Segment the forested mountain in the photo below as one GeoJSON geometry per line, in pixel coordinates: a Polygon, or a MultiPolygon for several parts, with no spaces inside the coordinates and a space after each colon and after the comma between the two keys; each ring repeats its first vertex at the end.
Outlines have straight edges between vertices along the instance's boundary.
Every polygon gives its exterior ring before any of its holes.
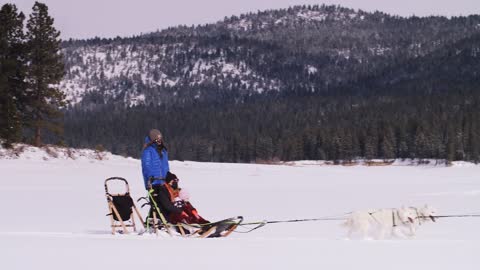
{"type": "Polygon", "coordinates": [[[149,128],[156,127],[164,131],[170,146],[172,158],[211,161],[249,162],[256,160],[328,159],[379,158],[411,157],[479,160],[480,128],[479,124],[480,16],[446,18],[442,17],[405,18],[377,12],[370,13],[334,6],[298,6],[287,9],[266,11],[227,18],[219,23],[191,27],[181,26],[131,38],[72,40],[63,43],[67,75],[61,84],[71,102],[65,118],[65,139],[70,145],[91,147],[100,144],[116,153],[138,156],[144,136],[149,128]]]}

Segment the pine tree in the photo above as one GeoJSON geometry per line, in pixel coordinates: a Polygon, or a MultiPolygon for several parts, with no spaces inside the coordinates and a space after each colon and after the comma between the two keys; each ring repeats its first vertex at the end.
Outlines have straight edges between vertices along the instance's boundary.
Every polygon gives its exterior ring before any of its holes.
{"type": "Polygon", "coordinates": [[[365,140],[364,153],[365,158],[370,160],[375,158],[378,157],[378,136],[377,131],[373,128],[371,126],[368,130],[365,140]]]}
{"type": "Polygon", "coordinates": [[[195,153],[196,151],[194,158],[196,160],[206,162],[211,161],[211,152],[209,148],[209,144],[208,140],[202,139],[200,138],[195,140],[195,144],[194,146],[196,150],[195,153]]]}
{"type": "Polygon", "coordinates": [[[395,151],[396,147],[395,145],[394,134],[391,128],[387,127],[384,131],[384,133],[382,139],[380,143],[380,156],[384,159],[394,159],[395,157],[395,151]]]}
{"type": "Polygon", "coordinates": [[[446,145],[445,158],[447,161],[449,163],[455,160],[455,153],[454,134],[454,130],[452,127],[448,127],[446,131],[446,145]]]}
{"type": "Polygon", "coordinates": [[[22,128],[22,120],[21,114],[25,91],[25,58],[23,57],[24,41],[23,26],[24,16],[22,12],[18,13],[15,5],[9,4],[4,4],[0,11],[0,138],[4,139],[3,145],[10,148],[12,143],[20,139],[22,128]]]}
{"type": "Polygon", "coordinates": [[[419,129],[418,129],[415,135],[414,142],[414,156],[417,158],[428,158],[427,138],[424,133],[423,130],[419,129]]]}
{"type": "Polygon", "coordinates": [[[271,138],[272,137],[263,136],[261,136],[257,138],[256,147],[256,156],[257,160],[266,161],[272,160],[273,156],[274,147],[273,146],[273,142],[271,138]]]}
{"type": "Polygon", "coordinates": [[[61,80],[64,74],[63,56],[60,53],[60,44],[61,40],[59,38],[60,32],[53,27],[54,20],[48,14],[48,7],[44,4],[35,1],[32,12],[27,23],[27,37],[28,59],[29,63],[28,70],[28,75],[30,87],[29,98],[30,115],[29,126],[33,128],[35,133],[34,138],[34,145],[39,146],[41,145],[42,130],[47,130],[57,134],[62,134],[62,122],[57,121],[62,115],[60,110],[65,104],[65,96],[61,90],[57,86],[61,80]]]}

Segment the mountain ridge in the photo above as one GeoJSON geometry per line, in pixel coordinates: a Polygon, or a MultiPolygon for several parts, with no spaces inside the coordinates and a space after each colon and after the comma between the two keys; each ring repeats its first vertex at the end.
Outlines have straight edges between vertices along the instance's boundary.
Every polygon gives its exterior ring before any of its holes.
{"type": "Polygon", "coordinates": [[[112,102],[129,106],[151,103],[155,105],[167,103],[187,104],[198,101],[209,101],[222,99],[242,101],[247,96],[270,93],[276,95],[302,88],[302,92],[319,92],[353,82],[367,75],[374,75],[389,66],[393,61],[405,61],[425,56],[446,44],[450,44],[480,31],[480,17],[476,15],[456,18],[434,17],[423,18],[391,16],[381,12],[371,13],[334,6],[319,6],[307,7],[298,6],[288,9],[267,11],[231,17],[219,22],[203,26],[170,28],[159,32],[131,38],[64,42],[67,75],[61,85],[73,105],[80,103],[86,97],[85,107],[92,107],[92,104],[112,102]],[[248,27],[239,27],[247,22],[248,27]],[[277,22],[283,18],[282,24],[277,22]]]}

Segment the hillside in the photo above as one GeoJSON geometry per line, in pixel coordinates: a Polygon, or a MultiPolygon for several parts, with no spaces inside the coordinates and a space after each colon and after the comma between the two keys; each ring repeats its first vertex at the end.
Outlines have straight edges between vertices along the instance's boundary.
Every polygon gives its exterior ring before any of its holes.
{"type": "Polygon", "coordinates": [[[397,17],[379,12],[371,13],[334,6],[297,6],[288,9],[270,10],[230,17],[216,23],[191,27],[181,26],[131,38],[74,40],[63,43],[66,65],[66,76],[62,84],[71,103],[65,115],[65,142],[76,147],[93,147],[100,144],[114,153],[138,157],[145,134],[150,128],[157,127],[166,134],[173,158],[204,161],[237,162],[314,159],[347,160],[362,158],[431,158],[480,161],[480,128],[478,124],[480,105],[479,65],[480,49],[480,16],[456,17],[397,17]]]}
{"type": "Polygon", "coordinates": [[[420,58],[446,46],[454,44],[459,40],[480,32],[480,15],[448,19],[443,17],[411,18],[394,17],[380,12],[371,13],[333,6],[319,6],[307,7],[297,6],[288,9],[266,11],[228,18],[218,23],[191,27],[177,27],[138,37],[64,42],[64,49],[67,74],[62,84],[72,104],[84,103],[84,107],[89,108],[94,105],[114,102],[128,106],[143,104],[182,104],[197,101],[220,101],[243,100],[243,96],[270,93],[286,95],[293,92],[323,92],[341,85],[352,83],[365,76],[376,75],[384,69],[413,59],[420,58]]]}

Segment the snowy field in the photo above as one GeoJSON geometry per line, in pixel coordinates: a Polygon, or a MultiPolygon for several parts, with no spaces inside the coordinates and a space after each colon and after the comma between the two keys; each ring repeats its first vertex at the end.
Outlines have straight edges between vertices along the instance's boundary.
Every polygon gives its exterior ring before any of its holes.
{"type": "MultiPolygon", "coordinates": [[[[103,182],[110,176],[123,176],[129,181],[134,199],[145,195],[139,160],[110,156],[102,162],[86,156],[74,160],[61,158],[41,157],[45,154],[32,152],[17,159],[0,158],[1,179],[0,184],[0,269],[10,270],[19,269],[227,269],[478,269],[478,256],[480,248],[480,218],[444,218],[419,226],[415,239],[395,238],[380,240],[345,239],[346,229],[340,225],[341,221],[325,221],[271,224],[247,234],[234,233],[227,238],[215,239],[190,239],[148,235],[111,235],[103,182]]],[[[246,222],[331,217],[337,217],[353,210],[407,206],[421,206],[427,203],[435,207],[439,215],[480,213],[480,166],[461,163],[451,167],[419,166],[325,166],[300,163],[288,165],[221,164],[172,161],[170,169],[180,177],[180,185],[189,191],[192,202],[206,219],[215,220],[240,215],[244,216],[246,222]]],[[[147,209],[140,209],[144,215],[147,209]]]]}

